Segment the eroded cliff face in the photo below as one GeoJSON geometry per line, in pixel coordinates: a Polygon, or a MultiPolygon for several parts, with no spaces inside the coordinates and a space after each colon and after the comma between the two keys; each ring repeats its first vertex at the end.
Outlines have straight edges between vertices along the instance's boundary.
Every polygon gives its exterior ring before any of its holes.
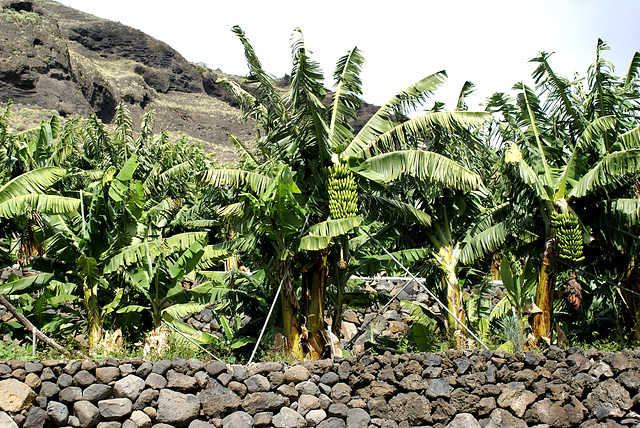
{"type": "MultiPolygon", "coordinates": [[[[156,131],[164,130],[187,136],[201,143],[207,152],[214,152],[219,161],[226,162],[236,160],[235,150],[229,143],[228,135],[232,134],[242,140],[250,140],[254,129],[252,124],[238,124],[238,105],[233,96],[216,83],[218,77],[241,79],[191,63],[168,45],[136,29],[84,13],[50,0],[0,0],[0,104],[12,100],[17,109],[25,106],[59,112],[63,116],[79,115],[86,117],[94,113],[107,124],[113,119],[115,107],[121,102],[126,102],[136,125],[146,110],[153,107],[156,113],[156,131]]],[[[358,120],[353,123],[354,129],[359,130],[376,109],[373,105],[364,103],[358,120]]],[[[282,80],[282,92],[286,91],[287,77],[282,80]]],[[[34,118],[34,126],[42,119],[41,115],[34,118]]]]}
{"type": "Polygon", "coordinates": [[[57,111],[63,116],[80,115],[86,117],[93,113],[107,123],[113,118],[115,106],[122,101],[128,105],[136,122],[149,107],[155,108],[158,127],[200,140],[208,152],[216,152],[221,161],[234,160],[233,150],[228,143],[229,132],[243,139],[250,139],[251,126],[237,124],[237,103],[215,83],[219,73],[190,63],[170,46],[130,27],[86,14],[52,1],[37,0],[3,0],[0,6],[0,102],[13,101],[17,108],[27,106],[57,111]]]}

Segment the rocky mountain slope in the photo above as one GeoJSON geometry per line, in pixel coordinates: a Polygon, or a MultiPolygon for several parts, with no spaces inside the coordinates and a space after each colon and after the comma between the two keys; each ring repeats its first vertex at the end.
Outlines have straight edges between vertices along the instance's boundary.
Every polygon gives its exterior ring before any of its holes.
{"type": "MultiPolygon", "coordinates": [[[[234,161],[235,152],[228,142],[228,134],[233,134],[243,140],[251,139],[252,125],[238,124],[237,102],[215,80],[224,73],[190,63],[170,46],[135,29],[81,12],[50,0],[1,0],[0,5],[0,104],[12,100],[18,112],[26,126],[35,124],[54,110],[64,117],[77,114],[86,117],[93,112],[107,124],[113,118],[115,106],[122,101],[127,103],[136,124],[145,111],[152,106],[156,112],[156,127],[201,141],[207,152],[215,152],[219,161],[234,161]]],[[[361,121],[370,116],[376,108],[365,104],[361,121]]]]}

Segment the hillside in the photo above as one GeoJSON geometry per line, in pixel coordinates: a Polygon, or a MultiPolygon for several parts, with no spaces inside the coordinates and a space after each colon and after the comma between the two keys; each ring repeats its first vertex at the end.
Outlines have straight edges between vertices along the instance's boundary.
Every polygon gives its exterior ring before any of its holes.
{"type": "MultiPolygon", "coordinates": [[[[144,112],[152,106],[156,112],[156,128],[191,137],[195,141],[201,141],[207,152],[214,152],[219,161],[234,161],[235,150],[228,142],[228,134],[234,134],[242,140],[251,139],[252,125],[237,123],[238,113],[237,104],[231,95],[215,83],[219,76],[228,76],[221,71],[190,63],[170,46],[133,28],[81,12],[50,0],[3,0],[0,4],[0,102],[13,101],[17,111],[17,122],[25,127],[36,124],[54,111],[65,117],[77,114],[87,118],[92,112],[108,124],[112,118],[115,106],[122,101],[127,103],[136,124],[144,112]]],[[[364,105],[362,120],[369,117],[375,109],[372,105],[364,105]]]]}

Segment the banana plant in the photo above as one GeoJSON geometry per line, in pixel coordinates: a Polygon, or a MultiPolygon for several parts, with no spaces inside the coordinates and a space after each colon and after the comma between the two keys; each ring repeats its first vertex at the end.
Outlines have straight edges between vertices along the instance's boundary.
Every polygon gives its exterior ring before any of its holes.
{"type": "MultiPolygon", "coordinates": [[[[322,102],[328,92],[324,87],[322,73],[317,64],[309,56],[300,30],[294,30],[292,48],[293,65],[287,97],[282,97],[273,80],[264,70],[245,34],[238,26],[234,30],[243,45],[250,73],[247,80],[256,90],[247,91],[234,82],[223,79],[219,82],[229,89],[239,102],[241,109],[241,120],[255,120],[257,138],[251,144],[232,139],[244,156],[244,169],[222,169],[210,170],[201,176],[202,182],[219,187],[228,186],[260,196],[269,185],[281,164],[296,172],[292,177],[300,192],[298,198],[304,214],[310,213],[310,229],[294,249],[300,267],[288,281],[293,284],[300,278],[302,311],[291,318],[295,322],[286,321],[285,335],[295,344],[301,332],[322,348],[324,324],[323,315],[329,271],[333,269],[344,271],[350,259],[347,246],[349,235],[367,219],[383,218],[385,210],[393,209],[395,218],[415,222],[428,222],[428,214],[384,191],[392,181],[409,178],[431,182],[435,187],[472,188],[478,185],[479,177],[454,161],[440,154],[420,149],[421,143],[432,137],[434,127],[462,131],[485,122],[489,114],[459,111],[430,113],[408,121],[403,113],[421,104],[445,79],[446,73],[438,72],[406,88],[379,109],[362,129],[354,135],[350,123],[361,103],[361,84],[359,76],[363,59],[359,49],[353,48],[337,62],[334,78],[335,84],[329,108],[322,102]],[[371,196],[366,207],[362,196],[366,194],[371,196]]],[[[285,273],[279,266],[274,272],[285,273]]]]}
{"type": "MultiPolygon", "coordinates": [[[[608,66],[599,55],[607,47],[599,40],[596,61],[589,71],[587,81],[590,86],[586,92],[579,84],[555,74],[549,64],[549,55],[545,53],[534,59],[539,65],[534,74],[540,92],[548,95],[544,104],[533,89],[521,83],[514,88],[519,91],[515,105],[506,101],[503,95],[495,95],[488,107],[503,114],[505,125],[499,130],[506,148],[503,153],[503,175],[512,190],[510,203],[520,219],[510,224],[517,226],[517,232],[524,241],[537,242],[540,254],[535,302],[540,311],[533,316],[533,333],[537,341],[550,342],[552,330],[552,311],[557,277],[560,266],[558,262],[558,243],[569,241],[557,235],[564,233],[565,228],[559,226],[557,219],[561,216],[577,216],[583,236],[575,240],[575,255],[570,258],[577,262],[581,257],[582,244],[590,241],[590,228],[585,224],[602,206],[622,205],[620,189],[629,186],[630,177],[637,173],[640,162],[640,131],[637,118],[624,109],[635,105],[628,92],[614,90],[619,83],[607,70],[608,66]]],[[[637,64],[629,70],[632,75],[637,71],[637,64]]]]}
{"type": "Polygon", "coordinates": [[[74,293],[79,296],[84,310],[82,315],[86,323],[90,352],[96,352],[105,336],[104,325],[107,316],[117,309],[125,289],[110,283],[105,273],[105,265],[110,255],[129,244],[136,231],[138,222],[132,212],[139,199],[134,196],[140,188],[131,180],[137,164],[136,156],[132,156],[118,172],[113,166],[105,172],[101,180],[95,183],[91,193],[80,192],[80,212],[64,215],[49,216],[46,233],[49,237],[45,242],[46,257],[35,261],[35,267],[43,271],[57,274],[75,288],[74,293]],[[85,200],[89,202],[86,208],[85,200]]]}

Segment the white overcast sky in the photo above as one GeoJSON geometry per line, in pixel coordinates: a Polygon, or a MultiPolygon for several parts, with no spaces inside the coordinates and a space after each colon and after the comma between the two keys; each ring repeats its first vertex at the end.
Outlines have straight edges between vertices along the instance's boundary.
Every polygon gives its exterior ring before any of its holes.
{"type": "Polygon", "coordinates": [[[136,28],[170,45],[190,61],[206,63],[210,68],[245,76],[247,71],[241,44],[230,30],[236,24],[243,28],[266,70],[278,78],[291,72],[290,38],[293,28],[301,27],[307,49],[313,52],[312,58],[319,61],[325,73],[327,88],[332,86],[331,76],[337,60],[355,45],[362,50],[365,58],[362,76],[365,101],[381,105],[396,93],[423,77],[440,70],[445,69],[450,79],[433,97],[453,108],[463,81],[470,80],[476,85],[477,95],[468,101],[473,110],[495,91],[507,91],[518,81],[528,82],[535,65],[527,62],[541,51],[555,52],[550,61],[555,72],[571,77],[576,72],[583,76],[594,59],[597,39],[602,38],[612,49],[603,55],[615,65],[617,75],[625,75],[634,52],[640,51],[640,0],[518,0],[382,1],[326,0],[321,2],[265,0],[191,0],[187,1],[149,0],[59,0],[65,5],[136,28]]]}

